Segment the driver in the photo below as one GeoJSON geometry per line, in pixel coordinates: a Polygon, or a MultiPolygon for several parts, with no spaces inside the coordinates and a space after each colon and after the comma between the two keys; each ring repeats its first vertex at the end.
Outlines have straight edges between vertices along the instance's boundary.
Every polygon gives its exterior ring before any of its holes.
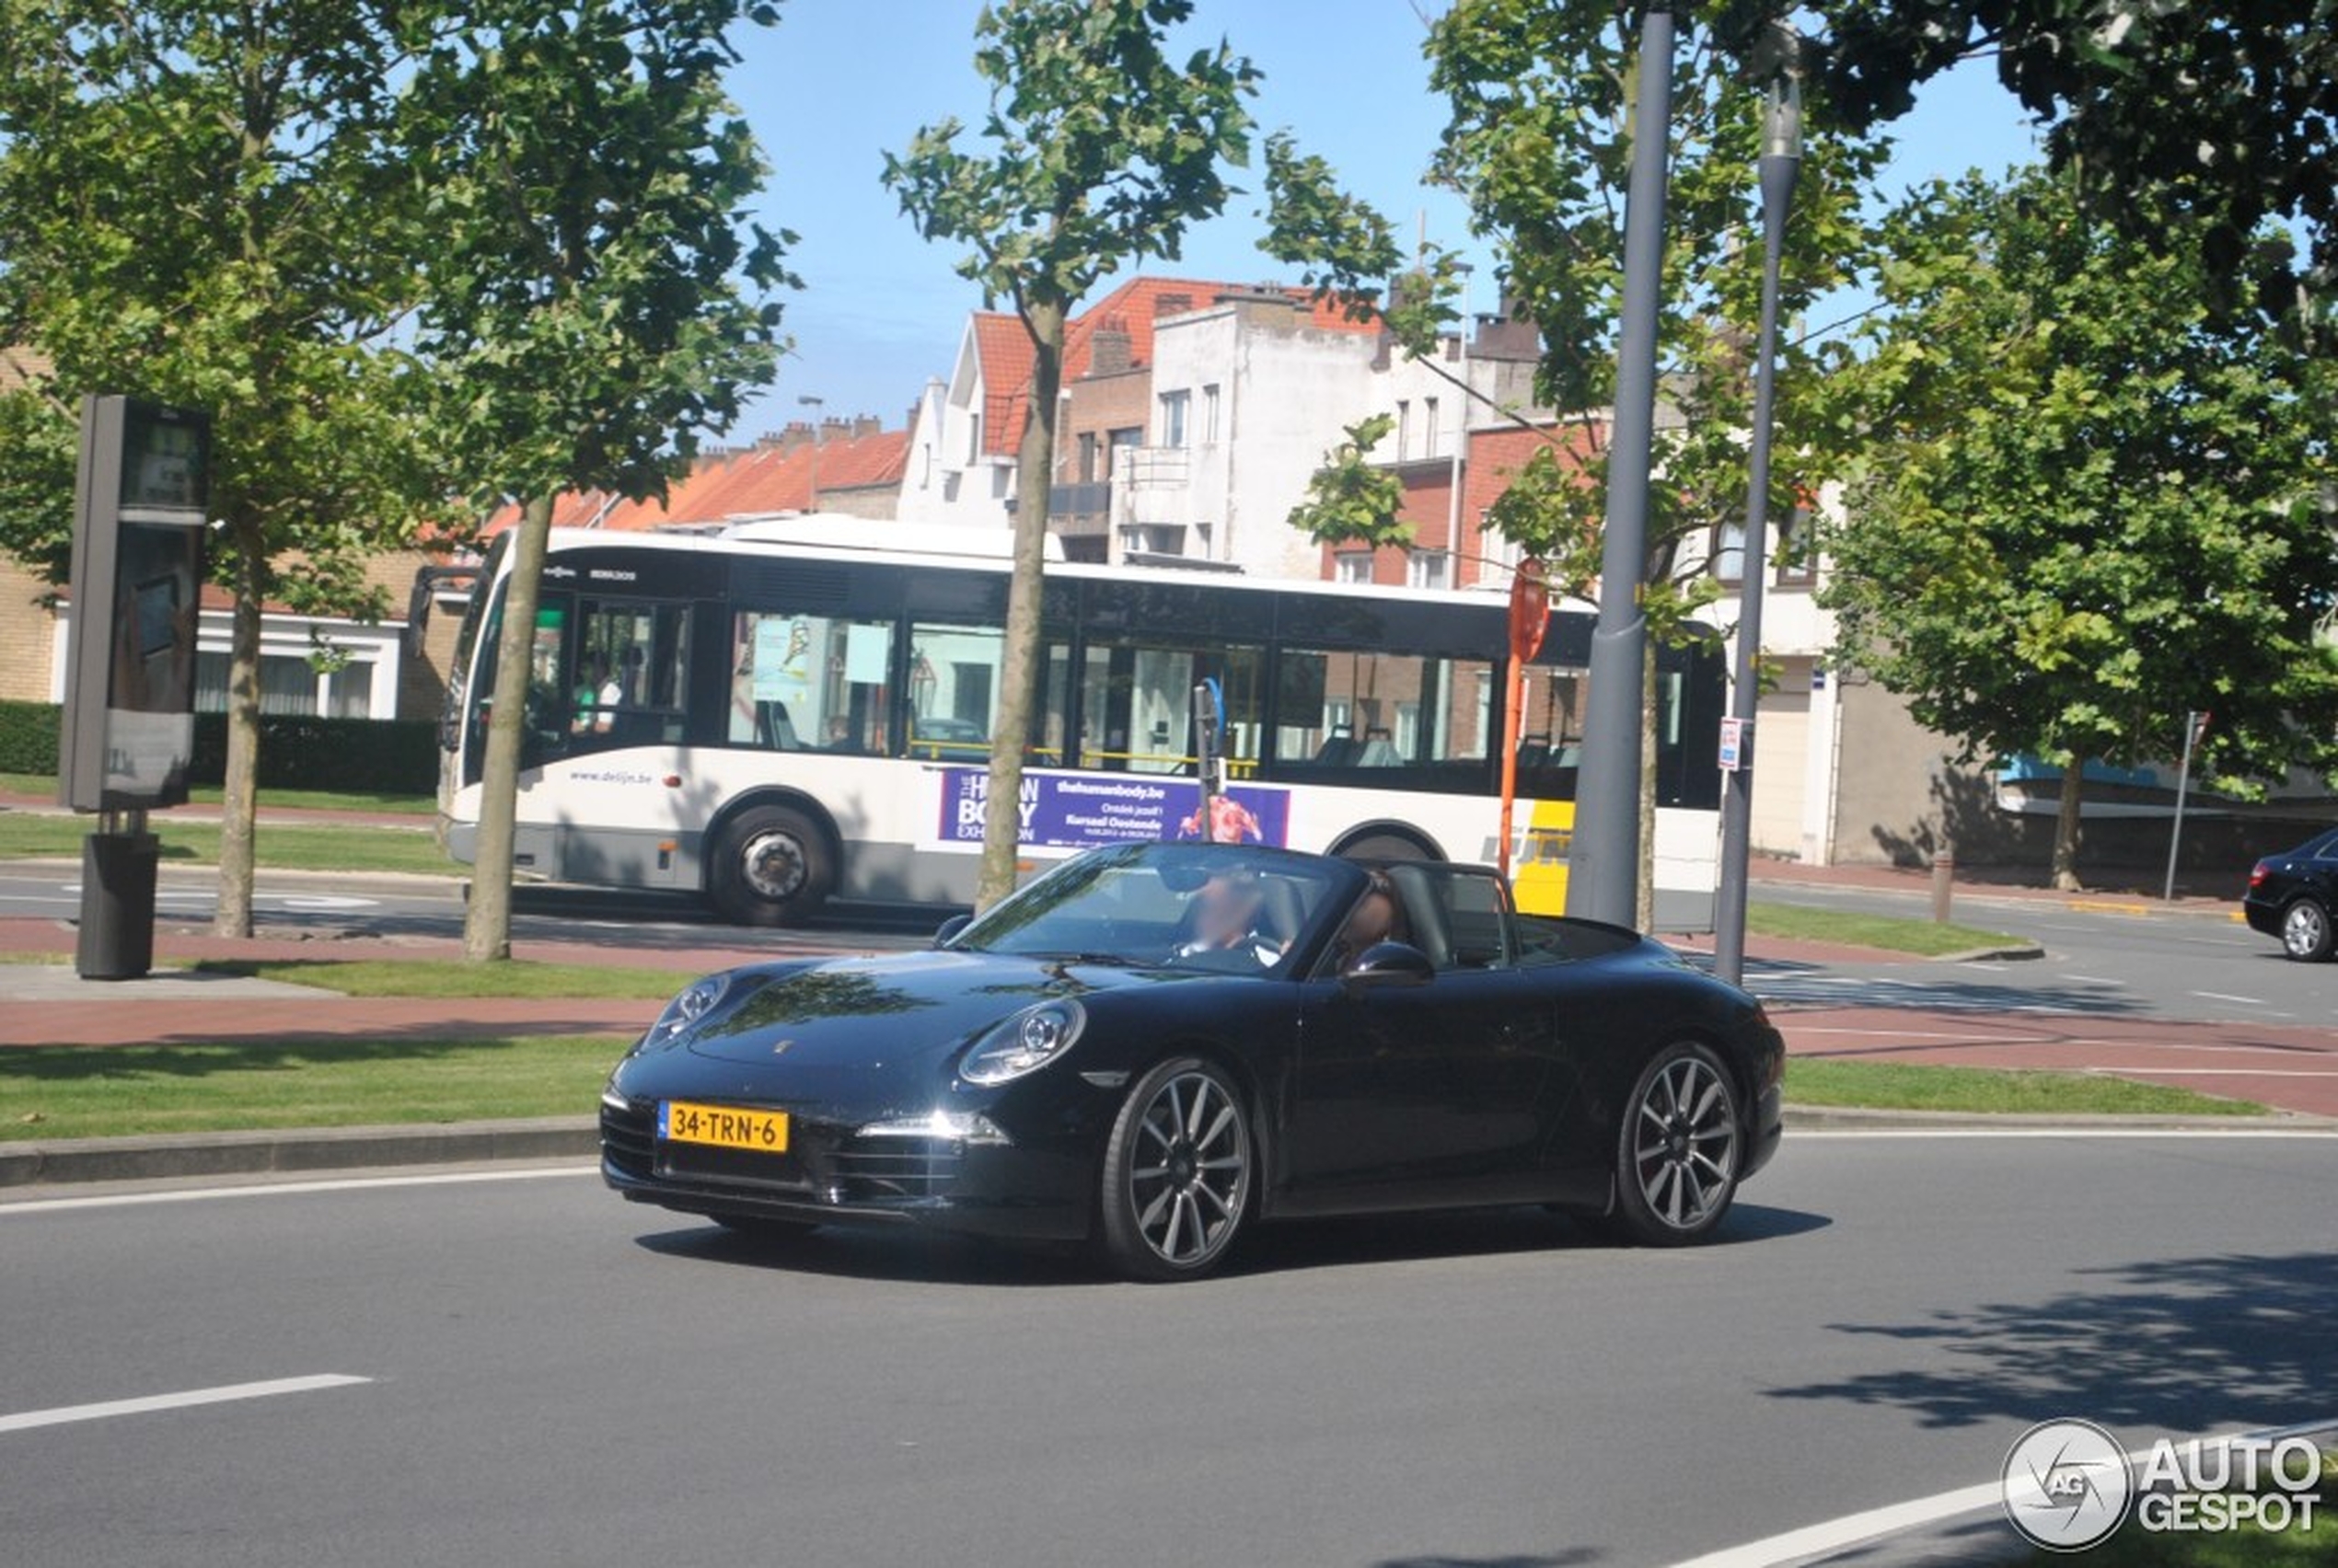
{"type": "Polygon", "coordinates": [[[1248,953],[1263,969],[1281,961],[1283,951],[1280,941],[1259,928],[1265,902],[1263,889],[1254,872],[1241,870],[1214,873],[1194,894],[1186,908],[1187,938],[1175,948],[1176,957],[1187,957],[1214,952],[1248,953]]]}

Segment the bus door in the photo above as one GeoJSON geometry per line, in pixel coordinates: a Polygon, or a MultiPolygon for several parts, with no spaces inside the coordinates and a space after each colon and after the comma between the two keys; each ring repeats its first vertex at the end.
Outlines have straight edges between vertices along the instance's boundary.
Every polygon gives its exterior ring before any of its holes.
{"type": "Polygon", "coordinates": [[[685,737],[689,690],[690,618],[686,603],[580,596],[576,602],[564,752],[576,755],[630,746],[679,744],[685,737]]]}
{"type": "Polygon", "coordinates": [[[1217,680],[1225,703],[1224,754],[1233,777],[1247,777],[1255,771],[1262,730],[1264,648],[1240,645],[1204,646],[1140,637],[1090,639],[1084,650],[1082,686],[1082,765],[1114,771],[1167,774],[1190,772],[1195,761],[1192,725],[1192,691],[1203,680],[1217,680]]]}

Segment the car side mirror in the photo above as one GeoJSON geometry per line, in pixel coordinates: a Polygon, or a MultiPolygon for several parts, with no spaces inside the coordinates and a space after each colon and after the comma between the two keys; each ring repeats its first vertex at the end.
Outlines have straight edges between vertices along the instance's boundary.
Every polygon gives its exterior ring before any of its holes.
{"type": "Polygon", "coordinates": [[[974,917],[970,911],[953,916],[941,924],[934,934],[932,945],[937,949],[945,947],[972,924],[974,917]]]}
{"type": "Polygon", "coordinates": [[[1339,978],[1344,987],[1350,989],[1421,986],[1434,979],[1435,968],[1427,955],[1417,948],[1396,941],[1381,941],[1367,948],[1342,971],[1339,978]]]}

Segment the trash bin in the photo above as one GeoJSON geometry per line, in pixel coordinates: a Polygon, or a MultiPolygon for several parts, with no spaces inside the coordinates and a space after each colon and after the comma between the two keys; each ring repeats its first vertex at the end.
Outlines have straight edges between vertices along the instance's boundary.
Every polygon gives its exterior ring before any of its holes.
{"type": "Polygon", "coordinates": [[[159,837],[150,833],[91,834],[85,838],[81,913],[76,950],[76,971],[83,979],[117,980],[144,977],[152,967],[159,852],[159,837]]]}

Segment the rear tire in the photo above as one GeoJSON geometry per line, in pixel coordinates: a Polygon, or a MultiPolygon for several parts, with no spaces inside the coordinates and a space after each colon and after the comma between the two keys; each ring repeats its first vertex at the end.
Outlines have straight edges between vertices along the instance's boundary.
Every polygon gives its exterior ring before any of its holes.
{"type": "Polygon", "coordinates": [[[1240,1090],[1222,1069],[1198,1057],[1178,1057],[1160,1064],[1135,1084],[1116,1119],[1103,1159],[1100,1239],[1105,1258],[1128,1278],[1164,1282],[1202,1277],[1219,1265],[1239,1234],[1250,1202],[1256,1148],[1240,1090]]]}
{"type": "Polygon", "coordinates": [[[1645,1246],[1683,1246],[1704,1239],[1726,1216],[1737,1187],[1744,1141],[1736,1089],[1728,1068],[1711,1050],[1695,1042],[1681,1041],[1662,1048],[1641,1073],[1626,1102],[1616,1139],[1615,1211],[1593,1224],[1600,1232],[1645,1246]]]}
{"type": "Polygon", "coordinates": [[[763,928],[800,923],[821,907],[833,883],[834,853],[823,829],[804,813],[787,807],[759,805],[741,813],[719,834],[710,864],[709,893],[717,909],[735,923],[763,928]]]}
{"type": "Polygon", "coordinates": [[[2333,949],[2333,927],[2332,912],[2312,898],[2299,898],[2288,905],[2282,915],[2281,934],[2285,952],[2291,960],[2307,963],[2319,962],[2329,958],[2333,949]]]}

